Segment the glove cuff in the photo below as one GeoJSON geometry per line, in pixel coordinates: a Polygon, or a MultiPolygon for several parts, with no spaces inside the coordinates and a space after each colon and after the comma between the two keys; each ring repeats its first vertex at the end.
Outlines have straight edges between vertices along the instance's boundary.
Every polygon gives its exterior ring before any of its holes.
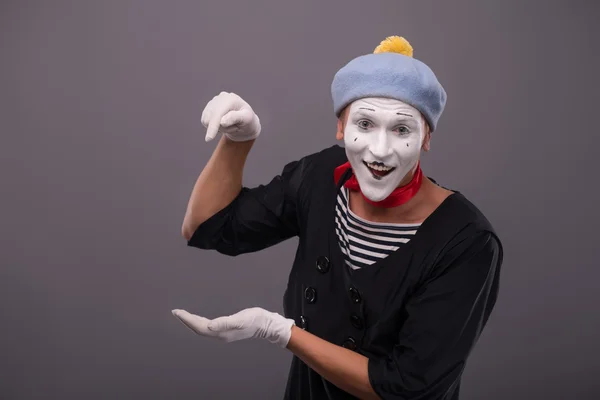
{"type": "Polygon", "coordinates": [[[272,323],[271,329],[273,333],[268,339],[271,343],[273,343],[285,349],[291,337],[291,332],[292,328],[295,324],[295,320],[286,318],[278,314],[275,314],[272,323]]]}
{"type": "Polygon", "coordinates": [[[259,135],[259,131],[251,135],[239,137],[241,136],[238,134],[231,134],[225,133],[225,135],[230,141],[237,142],[244,142],[256,139],[259,135]]]}
{"type": "Polygon", "coordinates": [[[261,129],[261,125],[259,117],[255,113],[254,118],[255,118],[254,127],[249,134],[242,134],[242,135],[238,132],[232,134],[224,133],[225,136],[230,140],[234,142],[244,142],[256,139],[260,135],[261,129]]]}

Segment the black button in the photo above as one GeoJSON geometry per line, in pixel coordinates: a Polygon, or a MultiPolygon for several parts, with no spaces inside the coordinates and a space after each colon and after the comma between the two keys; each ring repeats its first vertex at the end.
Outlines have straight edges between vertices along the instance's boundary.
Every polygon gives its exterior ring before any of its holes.
{"type": "Polygon", "coordinates": [[[352,301],[357,304],[361,302],[361,298],[360,294],[356,288],[352,287],[349,290],[350,296],[352,301]]]}
{"type": "Polygon", "coordinates": [[[330,263],[328,258],[324,256],[319,256],[316,261],[316,267],[318,271],[322,273],[326,273],[329,271],[330,267],[330,263]]]}
{"type": "Polygon", "coordinates": [[[315,289],[311,287],[307,287],[305,290],[304,296],[308,303],[314,303],[316,300],[316,291],[315,289]]]}
{"type": "Polygon", "coordinates": [[[302,316],[300,316],[300,328],[306,331],[308,324],[306,317],[302,316]]]}
{"type": "Polygon", "coordinates": [[[356,342],[354,338],[350,337],[348,337],[344,342],[342,345],[343,347],[348,349],[351,350],[355,350],[356,348],[356,342]]]}
{"type": "Polygon", "coordinates": [[[363,321],[361,317],[355,314],[354,314],[350,317],[351,323],[356,329],[362,330],[364,326],[363,321]]]}

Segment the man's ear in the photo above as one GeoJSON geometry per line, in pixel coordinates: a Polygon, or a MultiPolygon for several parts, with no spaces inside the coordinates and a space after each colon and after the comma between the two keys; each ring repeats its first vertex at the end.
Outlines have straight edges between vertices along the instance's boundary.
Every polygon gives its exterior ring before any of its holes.
{"type": "Polygon", "coordinates": [[[429,125],[426,122],[425,125],[425,135],[423,140],[422,149],[426,152],[428,152],[430,150],[431,146],[430,141],[431,143],[431,133],[429,125]]]}
{"type": "Polygon", "coordinates": [[[337,125],[336,139],[339,140],[343,140],[344,136],[345,127],[347,122],[348,114],[348,107],[347,105],[340,113],[338,118],[337,125]]]}
{"type": "Polygon", "coordinates": [[[342,119],[343,117],[343,115],[341,115],[337,122],[337,126],[336,139],[339,140],[343,140],[344,136],[344,125],[345,125],[342,119]]]}

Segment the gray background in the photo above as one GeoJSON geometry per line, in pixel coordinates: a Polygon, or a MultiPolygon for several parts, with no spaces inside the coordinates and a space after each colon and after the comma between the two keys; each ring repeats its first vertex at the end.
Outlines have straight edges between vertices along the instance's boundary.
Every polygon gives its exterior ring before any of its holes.
{"type": "Polygon", "coordinates": [[[0,154],[1,158],[0,260],[0,399],[279,399],[283,392],[291,354],[265,342],[249,341],[228,344],[194,336],[169,313],[172,308],[183,308],[212,318],[255,305],[281,312],[282,295],[297,241],[293,240],[259,253],[232,258],[188,248],[179,231],[191,187],[215,145],[205,143],[200,117],[204,104],[223,89],[242,95],[262,118],[263,132],[249,159],[244,179],[247,186],[267,182],[285,163],[335,143],[335,124],[328,87],[335,72],[351,58],[371,51],[386,35],[401,34],[413,43],[415,55],[433,68],[449,94],[448,105],[424,162],[425,172],[445,185],[462,191],[488,215],[504,240],[506,252],[499,303],[464,375],[464,399],[600,399],[600,336],[598,238],[598,110],[598,1],[587,0],[335,1],[230,0],[192,1],[0,1],[0,154]]]}

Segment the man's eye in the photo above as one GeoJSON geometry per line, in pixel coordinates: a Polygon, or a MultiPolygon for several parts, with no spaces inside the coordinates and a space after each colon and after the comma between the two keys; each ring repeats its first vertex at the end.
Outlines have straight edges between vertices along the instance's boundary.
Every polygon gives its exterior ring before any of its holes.
{"type": "Polygon", "coordinates": [[[368,129],[371,125],[371,123],[369,121],[365,120],[361,120],[359,121],[358,122],[358,126],[362,129],[368,129]]]}
{"type": "Polygon", "coordinates": [[[410,132],[409,128],[405,126],[401,126],[397,128],[398,133],[402,134],[406,134],[410,132]]]}

